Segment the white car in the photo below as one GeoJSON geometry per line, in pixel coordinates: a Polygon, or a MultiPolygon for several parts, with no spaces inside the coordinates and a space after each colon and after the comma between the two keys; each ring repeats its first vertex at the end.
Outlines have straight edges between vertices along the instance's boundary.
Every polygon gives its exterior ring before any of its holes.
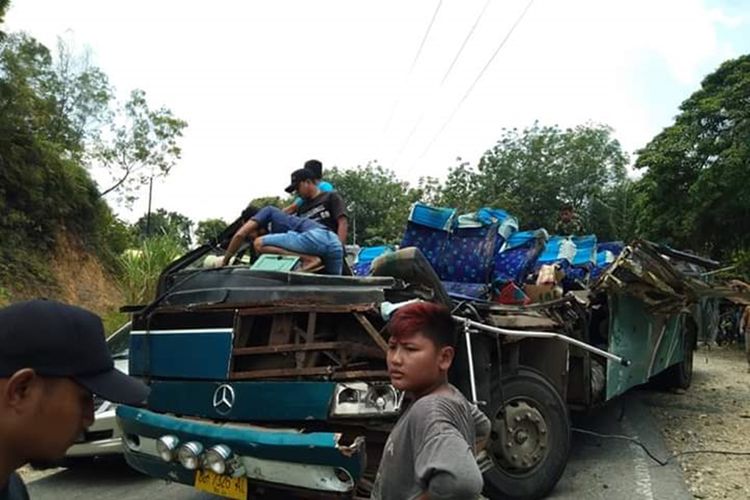
{"type": "MultiPolygon", "coordinates": [[[[116,404],[95,396],[94,403],[95,419],[93,425],[84,432],[68,450],[62,460],[51,463],[32,463],[33,468],[66,467],[73,466],[80,462],[94,458],[122,454],[121,430],[116,421],[116,404]]],[[[129,343],[131,325],[129,321],[106,339],[115,364],[115,368],[127,374],[129,369],[128,363],[129,343]]]]}

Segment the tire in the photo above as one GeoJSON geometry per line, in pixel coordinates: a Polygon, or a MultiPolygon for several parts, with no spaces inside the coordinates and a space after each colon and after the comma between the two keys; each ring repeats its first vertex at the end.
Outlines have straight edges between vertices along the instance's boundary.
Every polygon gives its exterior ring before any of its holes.
{"type": "Polygon", "coordinates": [[[695,329],[690,325],[686,324],[683,336],[683,345],[684,359],[680,362],[666,369],[658,378],[661,386],[670,389],[688,389],[692,383],[693,369],[694,347],[696,344],[696,334],[695,329]]]}
{"type": "Polygon", "coordinates": [[[485,495],[492,499],[530,500],[544,497],[555,487],[567,464],[571,443],[571,429],[567,407],[554,386],[540,373],[530,369],[521,368],[517,373],[503,378],[501,383],[503,402],[499,399],[500,391],[496,389],[491,409],[492,429],[487,451],[494,465],[484,473],[485,495]],[[516,449],[520,453],[512,454],[516,449]]]}

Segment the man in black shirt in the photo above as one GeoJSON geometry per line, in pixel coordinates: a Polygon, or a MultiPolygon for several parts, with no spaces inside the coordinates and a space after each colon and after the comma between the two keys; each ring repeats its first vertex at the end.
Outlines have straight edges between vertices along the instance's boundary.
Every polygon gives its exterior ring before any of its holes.
{"type": "Polygon", "coordinates": [[[53,461],[62,457],[68,448],[94,421],[93,394],[114,402],[135,405],[145,402],[149,391],[143,383],[116,370],[106,343],[101,319],[90,311],[52,301],[36,300],[14,304],[0,309],[0,500],[27,500],[26,487],[14,471],[29,461],[53,461]]]}
{"type": "Polygon", "coordinates": [[[289,193],[296,192],[303,200],[302,205],[298,207],[297,216],[321,223],[337,234],[343,246],[346,242],[348,231],[348,222],[344,200],[337,191],[322,192],[315,181],[315,174],[308,169],[303,168],[292,173],[290,185],[285,189],[289,193]]]}

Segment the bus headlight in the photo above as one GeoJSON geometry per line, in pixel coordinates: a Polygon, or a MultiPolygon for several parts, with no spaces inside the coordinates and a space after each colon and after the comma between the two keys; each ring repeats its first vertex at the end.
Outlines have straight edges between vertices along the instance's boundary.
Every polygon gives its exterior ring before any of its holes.
{"type": "Polygon", "coordinates": [[[351,382],[353,383],[340,383],[336,385],[332,408],[330,413],[332,417],[369,417],[380,416],[389,417],[398,415],[402,405],[403,394],[388,383],[351,382]]]}
{"type": "Polygon", "coordinates": [[[190,441],[179,447],[178,454],[178,459],[185,469],[194,470],[198,469],[201,464],[201,454],[203,451],[203,444],[194,441],[190,441]]]}

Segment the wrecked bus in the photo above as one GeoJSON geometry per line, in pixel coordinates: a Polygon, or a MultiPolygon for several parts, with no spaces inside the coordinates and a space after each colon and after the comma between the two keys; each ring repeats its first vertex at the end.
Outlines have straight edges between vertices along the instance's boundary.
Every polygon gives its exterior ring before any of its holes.
{"type": "Polygon", "coordinates": [[[204,491],[239,499],[277,495],[284,498],[368,498],[387,434],[409,400],[390,385],[385,362],[387,347],[384,329],[388,316],[399,305],[415,300],[437,301],[450,307],[463,334],[450,380],[489,416],[493,424],[490,440],[480,462],[488,498],[541,498],[553,488],[565,468],[570,447],[569,409],[589,409],[657,376],[670,385],[687,387],[692,371],[692,353],[700,327],[689,311],[707,285],[679,270],[675,263],[688,261],[692,267],[712,267],[716,264],[643,241],[601,250],[606,258],[598,263],[596,240],[553,239],[543,231],[518,232],[514,218],[499,209],[466,214],[416,204],[410,215],[401,249],[355,267],[366,276],[330,276],[293,272],[294,258],[261,256],[248,265],[249,258],[241,252],[231,267],[204,268],[206,257],[221,253],[241,221],[236,221],[216,241],[190,252],[163,270],[154,302],[126,307],[132,314],[130,374],[145,379],[152,389],[146,408],[122,406],[117,410],[128,464],[148,475],[193,486],[204,491]],[[553,263],[560,283],[525,286],[528,278],[553,263]]]}

